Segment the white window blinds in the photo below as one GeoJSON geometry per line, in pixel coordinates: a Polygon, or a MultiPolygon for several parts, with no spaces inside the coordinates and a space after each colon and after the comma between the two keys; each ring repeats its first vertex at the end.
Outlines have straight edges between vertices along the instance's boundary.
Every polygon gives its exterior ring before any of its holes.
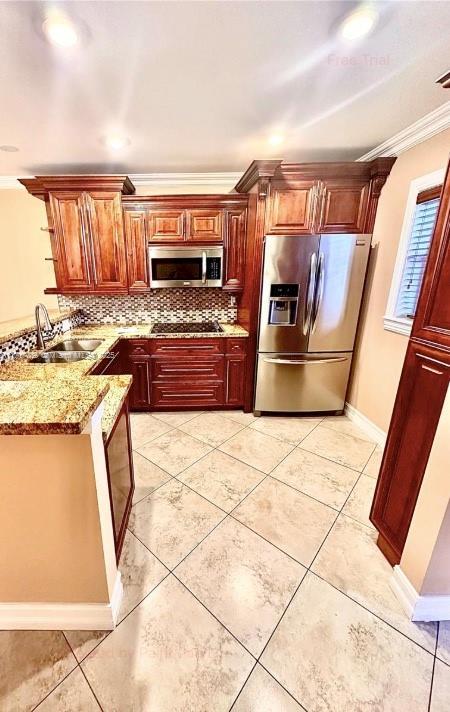
{"type": "Polygon", "coordinates": [[[413,318],[415,314],[417,303],[435,224],[440,199],[437,197],[417,203],[415,211],[412,228],[407,251],[402,278],[398,295],[396,310],[396,317],[413,318]]]}

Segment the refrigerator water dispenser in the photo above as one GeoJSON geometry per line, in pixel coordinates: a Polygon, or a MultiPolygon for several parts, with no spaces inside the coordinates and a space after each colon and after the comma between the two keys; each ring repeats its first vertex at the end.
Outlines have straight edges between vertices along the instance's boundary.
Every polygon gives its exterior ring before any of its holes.
{"type": "Polygon", "coordinates": [[[283,326],[293,326],[296,324],[297,316],[299,293],[299,284],[272,284],[270,289],[269,306],[269,315],[268,322],[270,325],[283,326]]]}

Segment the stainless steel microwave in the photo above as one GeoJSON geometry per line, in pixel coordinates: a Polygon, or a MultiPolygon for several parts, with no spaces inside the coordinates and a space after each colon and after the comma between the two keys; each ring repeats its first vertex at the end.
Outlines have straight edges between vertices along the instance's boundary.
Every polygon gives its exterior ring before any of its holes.
{"type": "Polygon", "coordinates": [[[182,246],[172,247],[157,247],[149,246],[148,250],[150,279],[151,288],[214,287],[221,287],[223,283],[223,247],[186,247],[182,246]]]}

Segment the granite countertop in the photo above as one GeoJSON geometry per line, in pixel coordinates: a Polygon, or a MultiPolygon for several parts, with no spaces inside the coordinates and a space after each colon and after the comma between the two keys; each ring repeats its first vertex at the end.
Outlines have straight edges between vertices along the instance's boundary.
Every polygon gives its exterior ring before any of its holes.
{"type": "Polygon", "coordinates": [[[94,376],[89,373],[100,359],[112,350],[121,338],[177,338],[246,337],[249,333],[239,325],[221,324],[224,332],[195,334],[175,333],[164,335],[149,333],[152,324],[129,325],[103,325],[81,326],[66,332],[46,344],[46,349],[59,342],[71,338],[102,338],[102,343],[86,359],[70,363],[29,363],[29,359],[41,352],[33,351],[0,366],[0,434],[55,434],[59,433],[76,434],[82,432],[90,417],[103,399],[104,406],[102,425],[103,439],[108,439],[117,416],[131,386],[132,377],[128,375],[112,376],[94,376]]]}

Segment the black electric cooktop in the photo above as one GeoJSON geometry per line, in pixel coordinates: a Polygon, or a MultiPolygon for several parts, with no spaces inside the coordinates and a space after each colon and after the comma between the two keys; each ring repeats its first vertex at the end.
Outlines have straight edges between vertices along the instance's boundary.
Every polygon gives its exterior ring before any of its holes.
{"type": "Polygon", "coordinates": [[[188,322],[166,323],[154,323],[150,333],[158,333],[162,334],[171,333],[208,333],[221,332],[222,329],[217,321],[210,321],[206,322],[188,322]]]}

